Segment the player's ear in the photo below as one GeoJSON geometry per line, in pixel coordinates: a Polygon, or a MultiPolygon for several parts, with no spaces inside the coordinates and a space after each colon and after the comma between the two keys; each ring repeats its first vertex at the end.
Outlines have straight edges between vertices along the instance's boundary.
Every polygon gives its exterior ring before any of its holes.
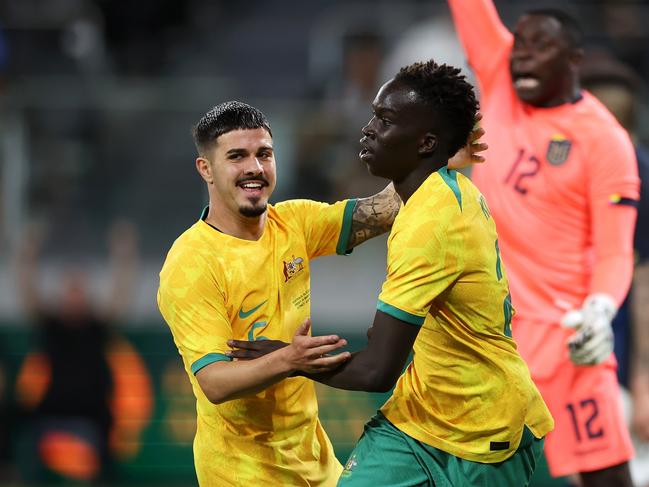
{"type": "Polygon", "coordinates": [[[211,165],[208,159],[201,156],[197,157],[195,162],[197,171],[205,181],[209,184],[213,184],[213,177],[211,165]]]}
{"type": "Polygon", "coordinates": [[[581,48],[574,48],[570,50],[569,58],[570,62],[575,69],[579,69],[579,67],[584,57],[584,50],[581,48]]]}
{"type": "Polygon", "coordinates": [[[421,156],[429,156],[433,154],[437,147],[438,143],[437,136],[431,132],[426,132],[422,137],[419,142],[418,154],[421,156]]]}

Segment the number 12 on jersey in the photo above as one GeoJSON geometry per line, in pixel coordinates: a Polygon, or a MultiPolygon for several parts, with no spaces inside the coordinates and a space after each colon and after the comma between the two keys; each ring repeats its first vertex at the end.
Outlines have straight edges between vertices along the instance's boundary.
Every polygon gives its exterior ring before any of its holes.
{"type": "Polygon", "coordinates": [[[528,187],[525,180],[536,175],[540,171],[541,164],[538,158],[534,155],[526,156],[524,149],[519,149],[517,157],[504,181],[505,185],[510,185],[518,192],[523,195],[527,194],[528,190],[528,187]]]}

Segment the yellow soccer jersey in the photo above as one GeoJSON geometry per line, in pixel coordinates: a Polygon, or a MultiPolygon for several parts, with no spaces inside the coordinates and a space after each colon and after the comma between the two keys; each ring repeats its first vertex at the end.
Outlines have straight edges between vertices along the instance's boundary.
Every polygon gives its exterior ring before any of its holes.
{"type": "Polygon", "coordinates": [[[215,405],[205,397],[195,377],[196,372],[210,363],[229,359],[226,355],[228,339],[250,340],[275,339],[290,342],[297,328],[310,314],[310,259],[333,253],[345,254],[355,199],[330,205],[303,200],[295,200],[269,206],[265,230],[258,241],[243,240],[219,232],[201,219],[178,238],[172,247],[160,274],[158,305],[171,330],[196,396],[198,422],[194,445],[195,465],[200,486],[207,487],[267,485],[272,486],[334,486],[342,468],[334,455],[333,448],[318,419],[317,401],[313,382],[304,378],[288,378],[256,395],[215,405]]]}
{"type": "Polygon", "coordinates": [[[517,448],[525,425],[540,439],[553,428],[553,420],[511,338],[510,325],[513,312],[504,267],[500,259],[496,229],[484,199],[475,186],[464,176],[445,167],[431,175],[403,206],[395,222],[388,243],[387,277],[379,297],[377,309],[421,329],[414,344],[414,359],[400,378],[391,396],[381,410],[388,420],[403,432],[420,441],[464,459],[485,463],[500,462],[512,455],[517,448]]]}

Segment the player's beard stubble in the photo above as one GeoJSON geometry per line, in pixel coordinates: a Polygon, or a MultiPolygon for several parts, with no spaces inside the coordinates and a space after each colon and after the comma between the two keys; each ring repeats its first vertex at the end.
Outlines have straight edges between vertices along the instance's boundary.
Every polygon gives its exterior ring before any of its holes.
{"type": "Polygon", "coordinates": [[[251,205],[241,206],[240,205],[239,210],[240,214],[246,217],[257,217],[262,215],[267,209],[267,203],[259,204],[259,199],[255,198],[249,200],[251,205]]]}

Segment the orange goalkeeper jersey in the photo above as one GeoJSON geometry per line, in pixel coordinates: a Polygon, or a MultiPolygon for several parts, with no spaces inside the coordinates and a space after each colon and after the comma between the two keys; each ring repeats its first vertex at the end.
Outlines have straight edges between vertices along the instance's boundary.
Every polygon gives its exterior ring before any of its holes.
{"type": "Polygon", "coordinates": [[[497,225],[502,254],[508,273],[513,303],[521,320],[556,324],[567,309],[580,307],[587,294],[602,292],[612,295],[620,304],[629,288],[632,273],[634,209],[631,205],[638,199],[639,182],[634,151],[628,135],[601,103],[586,91],[578,101],[551,108],[539,108],[525,104],[516,96],[509,70],[509,57],[514,38],[501,22],[491,0],[449,0],[455,24],[471,65],[477,75],[482,95],[483,124],[489,149],[486,153],[487,164],[474,168],[473,180],[486,198],[497,225]]]}

